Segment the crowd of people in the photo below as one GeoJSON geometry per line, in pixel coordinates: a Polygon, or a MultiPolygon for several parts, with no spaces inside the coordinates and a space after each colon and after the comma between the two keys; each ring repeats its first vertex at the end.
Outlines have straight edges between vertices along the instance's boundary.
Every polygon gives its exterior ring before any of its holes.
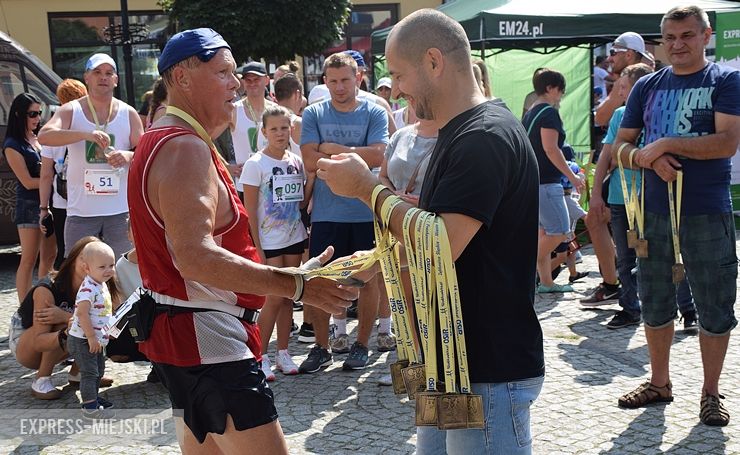
{"type": "MultiPolygon", "coordinates": [[[[153,365],[148,380],[165,385],[177,414],[178,440],[183,452],[236,451],[244,444],[254,444],[273,454],[287,452],[269,382],[282,375],[317,373],[344,353],[343,370],[365,369],[372,350],[393,351],[396,343],[385,285],[376,267],[365,273],[361,289],[322,278],[307,280],[294,270],[314,259],[322,264],[374,248],[374,223],[386,198],[400,197],[387,228],[400,240],[411,210],[432,211],[445,221],[458,276],[473,393],[484,397],[485,429],[460,431],[418,427],[419,453],[530,453],[529,410],[544,382],[543,336],[534,307],[536,294],[573,292],[572,285],[555,283],[563,264],[569,266],[569,284],[587,275],[576,270],[575,225],[583,217],[604,281],[579,303],[585,308],[618,303],[621,308],[605,326],[611,330],[644,323],[652,368],[650,380],[618,399],[618,406],[631,408],[673,400],[667,362],[678,308],[686,331],[699,332],[704,370],[700,418],[707,425],[727,425],[730,417],[721,400],[718,382],[734,319],[736,269],[735,234],[729,196],[729,163],[740,142],[740,72],[707,61],[704,52],[712,32],[706,14],[697,7],[680,7],[667,12],[660,26],[670,66],[658,70],[639,33],[625,32],[612,43],[608,57],[596,60],[595,121],[607,131],[598,155],[587,214],[578,202],[589,186],[569,146],[558,108],[568,82],[556,68],[538,68],[521,120],[493,95],[486,62],[471,59],[468,39],[461,26],[436,10],[420,10],[404,18],[389,34],[386,54],[390,76],[378,80],[375,94],[360,89],[366,67],[361,53],[349,50],[325,58],[323,84],[312,89],[306,100],[297,63],[281,65],[271,79],[263,63],[252,61],[237,69],[228,43],[212,29],[185,30],[172,37],[160,55],[158,79],[143,114],[113,96],[118,79],[115,61],[105,53],[91,56],[84,69],[84,82],[64,80],[57,93],[62,105],[46,125],[40,125],[41,101],[32,94],[20,94],[12,104],[3,153],[18,178],[16,217],[22,253],[16,281],[20,305],[11,322],[10,346],[19,363],[38,372],[30,388],[38,399],[58,399],[62,392],[50,381],[53,367],[68,358],[75,359],[68,380],[79,384],[83,416],[110,418],[113,405],[97,392],[112,381],[104,376],[106,356],[113,361],[149,360],[153,365]],[[109,315],[140,286],[148,292],[154,316],[149,337],[137,344],[127,330],[112,339],[101,329],[109,315]],[[299,366],[289,352],[293,333],[314,346],[299,366]],[[355,342],[347,332],[347,311],[355,311],[359,323],[355,342]],[[273,367],[268,346],[274,329],[278,338],[273,367]],[[292,322],[295,309],[305,312],[301,329],[292,322]],[[375,207],[370,196],[377,184],[383,185],[375,207]],[[32,285],[37,259],[39,283],[32,285]]],[[[401,275],[408,301],[412,301],[407,270],[401,275]]]]}

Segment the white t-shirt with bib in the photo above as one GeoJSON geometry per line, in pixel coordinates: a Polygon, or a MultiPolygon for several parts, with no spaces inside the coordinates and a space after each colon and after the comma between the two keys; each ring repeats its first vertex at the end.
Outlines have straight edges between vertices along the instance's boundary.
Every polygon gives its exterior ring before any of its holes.
{"type": "MultiPolygon", "coordinates": [[[[239,181],[242,184],[259,187],[259,195],[257,211],[260,242],[263,250],[273,250],[285,248],[307,239],[307,232],[301,220],[299,202],[274,202],[273,183],[276,176],[300,175],[300,181],[305,182],[303,164],[299,156],[291,152],[287,152],[289,156],[284,160],[277,160],[262,153],[255,154],[245,163],[239,181]]],[[[249,216],[255,215],[249,212],[249,216]]]]}
{"type": "MultiPolygon", "coordinates": [[[[128,166],[119,174],[115,173],[113,168],[105,162],[94,162],[99,160],[93,159],[89,161],[86,155],[86,141],[80,141],[67,145],[68,151],[67,187],[68,191],[67,206],[67,215],[83,217],[106,216],[116,215],[128,212],[127,192],[128,166]],[[88,181],[100,179],[118,179],[117,193],[104,195],[92,193],[86,183],[86,171],[88,171],[88,181]]],[[[117,103],[117,111],[115,116],[109,123],[105,131],[113,136],[112,145],[114,149],[127,151],[131,149],[130,137],[131,129],[129,119],[128,105],[114,98],[112,102],[117,103]]],[[[70,130],[91,132],[97,129],[95,124],[86,118],[79,100],[70,101],[73,107],[73,112],[70,130]]]]}

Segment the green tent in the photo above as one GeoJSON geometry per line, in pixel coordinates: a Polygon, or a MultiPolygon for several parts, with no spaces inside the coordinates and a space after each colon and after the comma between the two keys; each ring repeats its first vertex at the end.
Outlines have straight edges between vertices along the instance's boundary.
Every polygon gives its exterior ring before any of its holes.
{"type": "MultiPolygon", "coordinates": [[[[537,67],[547,67],[563,72],[567,82],[567,96],[563,99],[560,109],[570,144],[577,150],[584,153],[591,149],[591,93],[592,47],[611,42],[624,31],[635,31],[647,39],[660,37],[660,21],[664,13],[677,4],[675,0],[622,0],[614,2],[591,2],[580,0],[561,0],[557,2],[537,0],[457,0],[441,5],[438,9],[462,24],[470,40],[474,55],[482,56],[488,65],[494,94],[503,99],[516,115],[521,115],[524,96],[532,90],[531,81],[532,74],[537,67]]],[[[715,25],[715,13],[719,11],[740,11],[740,4],[719,0],[696,0],[691,2],[708,12],[711,23],[715,25]]],[[[375,70],[381,72],[385,43],[390,27],[372,33],[372,51],[379,64],[375,70]]]]}

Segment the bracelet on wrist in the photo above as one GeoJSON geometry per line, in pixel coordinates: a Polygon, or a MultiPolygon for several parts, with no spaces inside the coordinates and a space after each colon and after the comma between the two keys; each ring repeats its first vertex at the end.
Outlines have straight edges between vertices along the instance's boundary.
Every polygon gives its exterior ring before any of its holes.
{"type": "Polygon", "coordinates": [[[304,294],[305,282],[303,275],[299,274],[292,275],[295,279],[296,287],[295,291],[291,299],[291,300],[295,302],[300,301],[304,294]]]}
{"type": "Polygon", "coordinates": [[[40,206],[39,208],[40,210],[44,210],[48,211],[49,209],[49,207],[47,206],[40,206]]]}

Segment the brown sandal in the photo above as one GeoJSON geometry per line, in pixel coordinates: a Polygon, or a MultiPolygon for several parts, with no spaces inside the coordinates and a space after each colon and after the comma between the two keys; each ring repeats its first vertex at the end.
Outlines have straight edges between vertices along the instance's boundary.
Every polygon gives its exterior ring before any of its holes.
{"type": "Polygon", "coordinates": [[[726,398],[721,395],[712,395],[704,393],[701,399],[700,417],[701,422],[710,426],[724,426],[728,425],[730,418],[729,413],[720,400],[726,398]]]}
{"type": "Polygon", "coordinates": [[[648,381],[642,384],[636,389],[629,393],[624,395],[618,399],[618,406],[625,408],[637,408],[656,403],[673,402],[672,390],[672,386],[670,382],[663,387],[659,387],[648,381]]]}

